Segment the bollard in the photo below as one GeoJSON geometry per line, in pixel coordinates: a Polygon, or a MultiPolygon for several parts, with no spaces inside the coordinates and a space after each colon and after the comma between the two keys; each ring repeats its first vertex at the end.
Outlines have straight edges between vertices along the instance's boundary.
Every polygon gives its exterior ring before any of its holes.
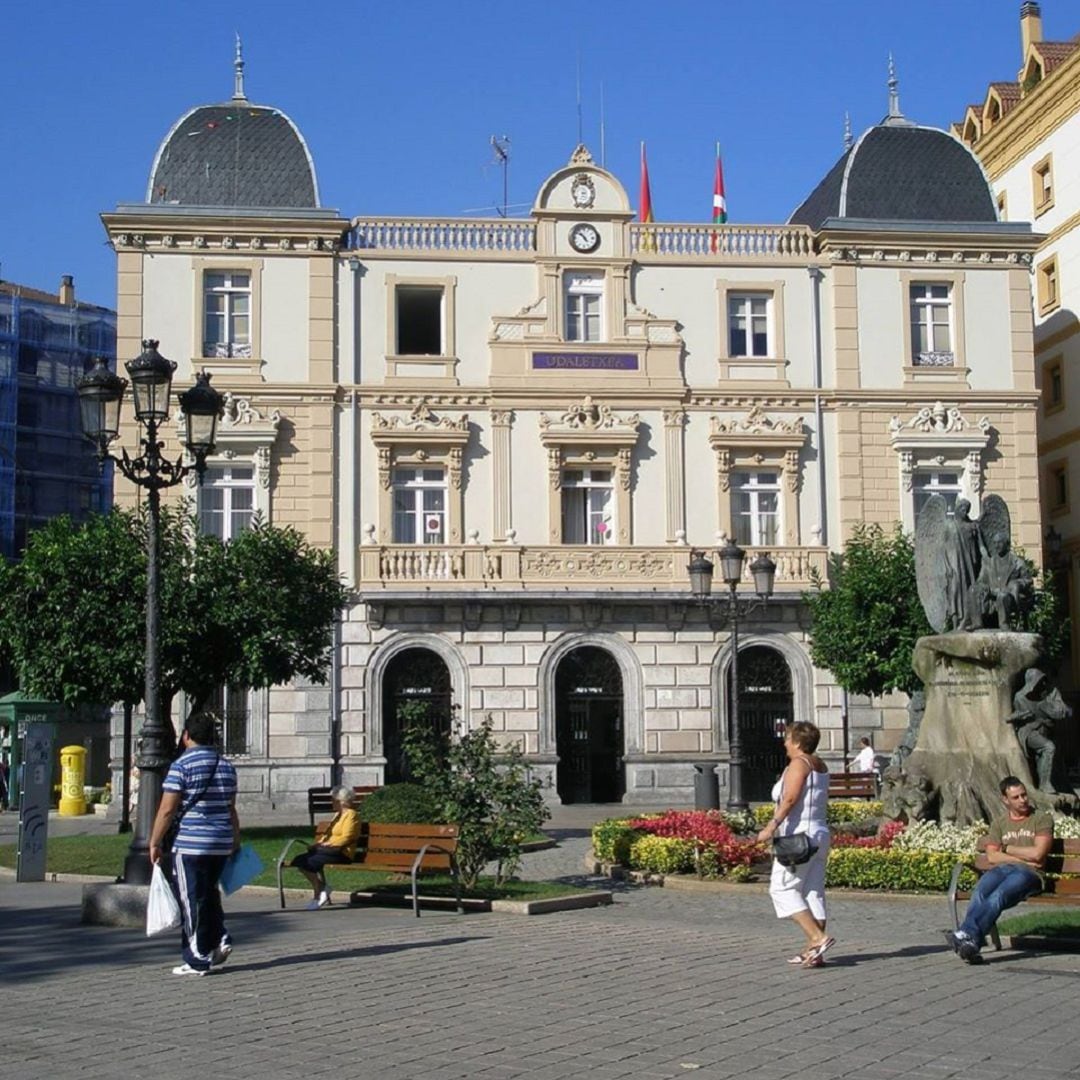
{"type": "Polygon", "coordinates": [[[87,810],[84,788],[86,751],[84,747],[71,745],[61,749],[60,758],[62,771],[61,786],[61,798],[59,804],[59,812],[61,816],[80,816],[85,814],[87,810]]]}

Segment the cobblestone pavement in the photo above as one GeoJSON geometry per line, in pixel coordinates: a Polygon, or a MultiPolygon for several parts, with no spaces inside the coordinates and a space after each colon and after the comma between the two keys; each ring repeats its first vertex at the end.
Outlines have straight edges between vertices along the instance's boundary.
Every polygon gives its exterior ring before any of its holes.
{"type": "MultiPolygon", "coordinates": [[[[707,895],[617,886],[612,907],[536,917],[426,913],[419,921],[407,910],[329,908],[320,912],[276,911],[276,896],[247,889],[227,903],[237,948],[227,967],[204,979],[172,977],[177,945],[128,930],[79,926],[79,886],[66,884],[19,885],[0,879],[1,1078],[65,1080],[321,1077],[352,1080],[450,1078],[668,1078],[673,1077],[888,1080],[958,1077],[971,1080],[1080,1078],[1080,1026],[1076,1025],[1080,956],[994,952],[983,967],[967,967],[946,949],[939,932],[947,920],[942,899],[841,897],[833,901],[831,928],[839,939],[826,968],[804,972],[783,963],[798,942],[791,926],[777,923],[760,888],[732,889],[707,895]]],[[[548,868],[577,870],[585,848],[579,835],[557,852],[537,853],[548,868]]]]}

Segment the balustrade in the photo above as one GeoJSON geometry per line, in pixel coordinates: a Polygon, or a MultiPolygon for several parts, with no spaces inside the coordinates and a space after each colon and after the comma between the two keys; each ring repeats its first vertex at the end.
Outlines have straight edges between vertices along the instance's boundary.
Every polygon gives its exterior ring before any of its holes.
{"type": "MultiPolygon", "coordinates": [[[[680,591],[688,587],[687,570],[690,548],[682,546],[519,546],[502,544],[449,546],[419,545],[360,546],[360,586],[511,589],[574,586],[618,590],[680,591]]],[[[799,591],[811,585],[813,570],[825,575],[827,552],[823,547],[748,548],[744,572],[746,583],[752,584],[749,565],[760,551],[767,551],[777,563],[776,586],[781,591],[799,591]]],[[[716,558],[719,552],[707,550],[709,557],[716,558]]]]}

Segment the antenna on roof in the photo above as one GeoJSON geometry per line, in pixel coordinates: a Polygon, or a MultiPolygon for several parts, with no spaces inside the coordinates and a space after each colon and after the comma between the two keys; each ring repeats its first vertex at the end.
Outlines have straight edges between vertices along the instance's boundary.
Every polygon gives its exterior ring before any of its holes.
{"type": "Polygon", "coordinates": [[[845,151],[850,150],[853,145],[853,137],[849,112],[845,111],[844,124],[844,134],[843,143],[845,151]]]}
{"type": "Polygon", "coordinates": [[[583,143],[582,104],[581,85],[581,60],[580,43],[579,41],[577,53],[576,78],[576,98],[577,120],[577,141],[579,145],[583,143]]]}
{"type": "Polygon", "coordinates": [[[239,32],[235,33],[234,82],[234,89],[233,100],[246,100],[244,88],[244,62],[242,52],[242,44],[239,32]]]}
{"type": "Polygon", "coordinates": [[[888,64],[889,74],[888,82],[889,96],[889,108],[888,115],[889,119],[902,117],[899,104],[898,85],[893,57],[890,51],[888,64]]]}
{"type": "Polygon", "coordinates": [[[605,118],[604,85],[601,80],[600,87],[600,162],[602,168],[606,168],[605,118]]]}
{"type": "Polygon", "coordinates": [[[510,137],[506,135],[501,136],[491,135],[490,143],[495,155],[495,163],[502,166],[503,174],[503,202],[501,211],[497,210],[503,218],[507,218],[508,204],[508,167],[510,152],[510,137]]]}

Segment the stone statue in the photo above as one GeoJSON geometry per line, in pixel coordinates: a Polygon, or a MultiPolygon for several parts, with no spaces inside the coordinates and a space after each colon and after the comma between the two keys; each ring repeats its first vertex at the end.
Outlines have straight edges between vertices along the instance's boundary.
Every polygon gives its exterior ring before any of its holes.
{"type": "Polygon", "coordinates": [[[945,560],[947,629],[971,630],[974,623],[971,608],[971,591],[978,578],[981,564],[981,551],[979,525],[970,518],[971,503],[966,499],[958,499],[946,534],[948,542],[944,551],[945,560]]]}
{"type": "Polygon", "coordinates": [[[933,786],[929,778],[919,773],[913,772],[905,774],[899,765],[890,764],[883,772],[881,797],[884,815],[893,820],[902,820],[909,823],[926,819],[933,800],[933,786]]]}
{"type": "Polygon", "coordinates": [[[909,722],[906,731],[890,757],[890,766],[902,767],[905,759],[915,747],[926,706],[926,696],[924,690],[916,690],[911,693],[908,705],[909,722]]]}
{"type": "Polygon", "coordinates": [[[973,619],[979,627],[995,626],[1002,630],[1014,630],[1018,628],[1019,616],[1033,604],[1033,578],[1027,563],[1012,551],[1008,532],[996,531],[990,534],[978,578],[972,591],[973,619]]]}
{"type": "Polygon", "coordinates": [[[1056,721],[1070,719],[1073,711],[1064,703],[1058,690],[1050,685],[1048,677],[1039,668],[1030,668],[1025,675],[1024,686],[1013,696],[1013,712],[1005,719],[1015,726],[1018,740],[1026,753],[1034,758],[1038,790],[1048,794],[1057,794],[1053,782],[1053,769],[1056,746],[1050,737],[1056,721]]]}
{"type": "Polygon", "coordinates": [[[1011,520],[1007,505],[998,495],[987,495],[978,522],[970,518],[971,503],[965,499],[958,499],[953,517],[949,518],[947,502],[939,493],[929,496],[916,522],[915,547],[916,579],[919,597],[930,624],[937,633],[987,629],[1016,630],[1021,615],[1033,605],[1032,576],[1027,563],[1010,550],[1011,520]]]}

